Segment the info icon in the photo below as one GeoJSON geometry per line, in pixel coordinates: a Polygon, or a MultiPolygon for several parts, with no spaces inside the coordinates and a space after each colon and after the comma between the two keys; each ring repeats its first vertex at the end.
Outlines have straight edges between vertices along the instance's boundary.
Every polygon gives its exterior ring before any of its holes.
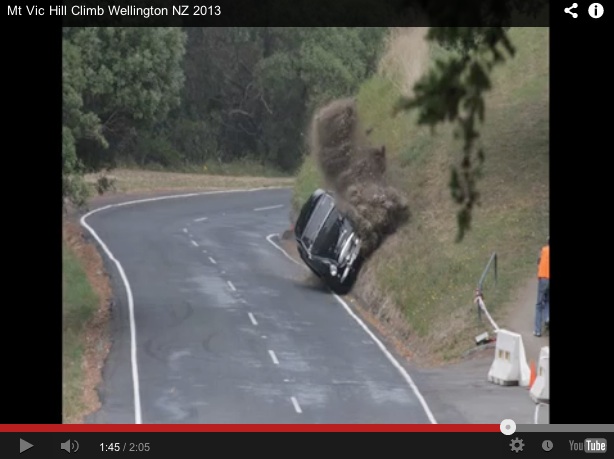
{"type": "Polygon", "coordinates": [[[597,19],[602,17],[604,13],[604,7],[599,3],[594,3],[589,6],[588,11],[589,15],[594,19],[597,19]]]}

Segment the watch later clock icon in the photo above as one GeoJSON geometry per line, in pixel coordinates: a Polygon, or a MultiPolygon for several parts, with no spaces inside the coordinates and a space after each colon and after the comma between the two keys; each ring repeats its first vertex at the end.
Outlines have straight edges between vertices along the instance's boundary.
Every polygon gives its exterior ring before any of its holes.
{"type": "Polygon", "coordinates": [[[545,440],[542,444],[542,447],[544,451],[551,451],[553,448],[553,442],[549,440],[545,440]]]}

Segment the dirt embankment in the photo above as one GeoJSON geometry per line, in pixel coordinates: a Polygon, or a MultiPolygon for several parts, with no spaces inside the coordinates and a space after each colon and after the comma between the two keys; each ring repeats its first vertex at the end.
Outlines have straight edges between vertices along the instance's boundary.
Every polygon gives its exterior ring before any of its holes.
{"type": "Polygon", "coordinates": [[[337,196],[339,207],[354,223],[363,242],[362,253],[365,257],[370,256],[380,245],[387,236],[393,233],[401,225],[408,221],[410,214],[406,198],[396,189],[387,184],[384,175],[386,168],[386,146],[373,147],[368,141],[368,135],[361,126],[358,116],[355,98],[336,100],[319,110],[313,117],[310,135],[310,152],[316,159],[327,185],[337,196]]]}

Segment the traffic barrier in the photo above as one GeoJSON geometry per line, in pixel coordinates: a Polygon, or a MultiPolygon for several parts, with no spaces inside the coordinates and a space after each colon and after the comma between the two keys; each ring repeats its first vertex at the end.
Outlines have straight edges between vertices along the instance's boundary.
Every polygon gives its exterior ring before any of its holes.
{"type": "Polygon", "coordinates": [[[530,362],[530,378],[528,388],[530,389],[533,385],[535,381],[536,377],[536,374],[535,363],[532,359],[530,362]]]}
{"type": "Polygon", "coordinates": [[[499,329],[497,335],[494,359],[488,374],[488,381],[501,385],[507,386],[518,385],[528,387],[530,380],[530,369],[527,362],[525,349],[521,335],[507,330],[499,329]]]}
{"type": "Polygon", "coordinates": [[[540,352],[537,376],[533,385],[530,390],[530,396],[535,403],[549,403],[549,346],[541,348],[540,352]]]}

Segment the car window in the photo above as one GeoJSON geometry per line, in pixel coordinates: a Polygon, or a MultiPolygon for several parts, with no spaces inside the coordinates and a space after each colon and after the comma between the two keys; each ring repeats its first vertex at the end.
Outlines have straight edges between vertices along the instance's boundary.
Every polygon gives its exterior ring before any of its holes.
{"type": "Polygon", "coordinates": [[[303,234],[303,240],[308,246],[312,245],[319,229],[330,210],[334,205],[334,201],[328,196],[323,196],[313,213],[307,224],[303,234]]]}
{"type": "MultiPolygon", "coordinates": [[[[296,221],[295,226],[295,230],[298,234],[302,233],[307,215],[310,210],[309,205],[304,205],[296,221]]],[[[307,203],[310,204],[312,203],[307,203]]]]}
{"type": "Polygon", "coordinates": [[[317,244],[324,252],[328,253],[336,248],[338,242],[341,225],[339,225],[339,219],[341,215],[337,208],[334,208],[327,218],[318,235],[317,244]]]}
{"type": "Polygon", "coordinates": [[[315,209],[318,203],[318,197],[312,195],[308,200],[303,206],[296,222],[295,229],[300,233],[302,233],[308,217],[315,209]]]}

